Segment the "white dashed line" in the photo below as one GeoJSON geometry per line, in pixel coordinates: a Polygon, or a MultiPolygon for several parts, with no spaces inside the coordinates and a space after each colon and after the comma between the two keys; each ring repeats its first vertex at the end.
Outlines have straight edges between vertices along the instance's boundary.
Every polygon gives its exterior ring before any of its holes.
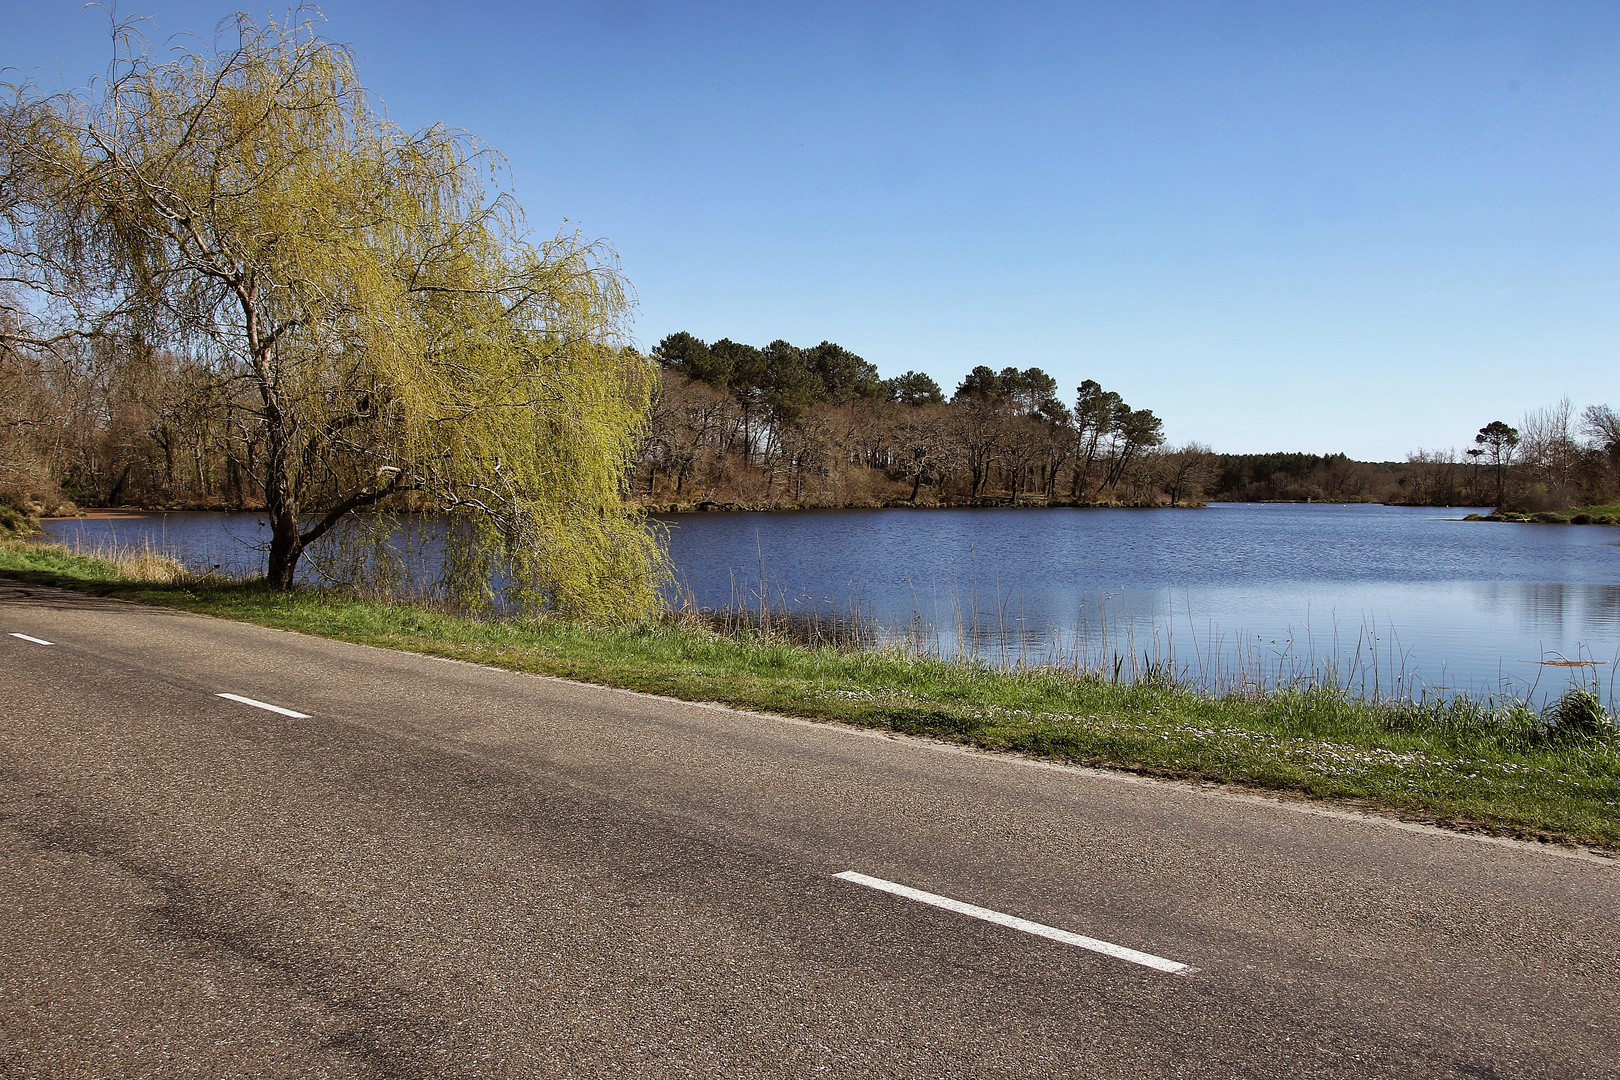
{"type": "Polygon", "coordinates": [[[55,643],[21,633],[11,632],[10,636],[44,646],[50,646],[55,643]]]}
{"type": "Polygon", "coordinates": [[[275,713],[289,718],[300,719],[310,718],[308,714],[305,714],[254,699],[229,693],[220,693],[216,696],[275,713]]]}
{"type": "Polygon", "coordinates": [[[1199,970],[1186,964],[1034,922],[852,871],[846,871],[835,875],[840,879],[975,918],[1178,976],[1192,975],[1199,970]]]}

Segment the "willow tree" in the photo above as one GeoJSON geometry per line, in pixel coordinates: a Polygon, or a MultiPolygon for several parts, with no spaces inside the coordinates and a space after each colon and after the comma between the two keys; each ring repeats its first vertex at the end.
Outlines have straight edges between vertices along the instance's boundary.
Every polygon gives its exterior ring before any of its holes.
{"type": "Polygon", "coordinates": [[[39,345],[82,334],[124,340],[185,355],[250,401],[259,455],[250,463],[272,528],[266,577],[277,587],[291,586],[302,552],[350,515],[371,508],[432,506],[458,514],[479,570],[493,572],[519,600],[586,614],[632,614],[653,605],[664,560],[656,536],[622,495],[628,465],[644,425],[655,372],[625,342],[629,294],[612,250],[567,231],[538,243],[529,239],[499,156],[464,133],[438,126],[407,134],[375,109],[358,83],[349,50],[321,38],[309,24],[261,26],[239,15],[213,47],[158,64],[126,27],[110,74],[87,91],[48,95],[13,86],[0,119],[0,246],[7,277],[30,293],[0,324],[17,343],[39,345]]]}

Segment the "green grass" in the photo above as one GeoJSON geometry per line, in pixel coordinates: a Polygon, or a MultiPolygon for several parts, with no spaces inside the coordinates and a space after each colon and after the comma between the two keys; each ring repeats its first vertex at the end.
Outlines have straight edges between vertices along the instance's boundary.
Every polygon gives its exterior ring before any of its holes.
{"type": "Polygon", "coordinates": [[[1554,727],[1521,703],[1371,703],[1319,687],[1220,699],[1169,684],[1121,685],[1095,676],[1055,671],[1010,672],[893,652],[813,649],[749,635],[733,637],[668,623],[599,628],[554,619],[478,620],[409,605],[371,602],[310,589],[280,594],[253,583],[198,579],[166,584],[136,581],[112,563],[48,546],[0,541],[0,571],[4,576],[327,637],[672,696],[927,736],[980,747],[1152,775],[1233,784],[1343,803],[1456,827],[1612,849],[1620,848],[1620,745],[1609,719],[1554,727]]]}
{"type": "Polygon", "coordinates": [[[1563,510],[1531,513],[1510,511],[1494,512],[1483,517],[1470,514],[1466,520],[1479,520],[1538,523],[1545,524],[1583,524],[1620,525],[1620,503],[1579,507],[1563,510]]]}

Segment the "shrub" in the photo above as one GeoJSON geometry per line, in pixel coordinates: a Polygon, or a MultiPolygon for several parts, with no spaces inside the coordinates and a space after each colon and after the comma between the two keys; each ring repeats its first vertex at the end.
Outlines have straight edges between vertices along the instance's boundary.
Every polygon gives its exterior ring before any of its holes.
{"type": "Polygon", "coordinates": [[[1476,749],[1490,745],[1508,753],[1523,753],[1547,742],[1547,723],[1529,707],[1519,702],[1483,702],[1463,695],[1453,699],[1391,702],[1382,708],[1380,718],[1384,730],[1406,734],[1436,736],[1452,749],[1476,749]]]}
{"type": "Polygon", "coordinates": [[[37,515],[29,512],[29,507],[14,505],[12,502],[0,499],[0,536],[29,536],[39,531],[37,515]]]}
{"type": "Polygon", "coordinates": [[[1584,745],[1605,740],[1615,734],[1615,722],[1605,708],[1596,691],[1590,687],[1572,686],[1555,702],[1549,705],[1543,714],[1548,741],[1555,743],[1584,745]]]}

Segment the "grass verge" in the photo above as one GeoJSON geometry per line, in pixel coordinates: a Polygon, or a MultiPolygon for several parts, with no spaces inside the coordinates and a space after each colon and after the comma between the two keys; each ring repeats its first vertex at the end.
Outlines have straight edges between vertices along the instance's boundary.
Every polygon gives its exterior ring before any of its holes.
{"type": "Polygon", "coordinates": [[[1157,776],[1233,784],[1343,803],[1458,828],[1620,851],[1620,739],[1602,706],[1575,693],[1544,717],[1518,702],[1366,702],[1332,690],[1310,687],[1219,699],[1168,683],[1119,684],[1092,674],[1047,670],[1011,672],[889,651],[814,649],[752,635],[728,636],[670,623],[596,628],[554,619],[478,620],[411,605],[380,603],[319,591],[275,592],[255,583],[176,575],[165,565],[154,582],[151,566],[74,554],[59,546],[0,540],[0,573],[8,577],[326,637],[677,697],[927,736],[979,747],[1157,776]]]}

